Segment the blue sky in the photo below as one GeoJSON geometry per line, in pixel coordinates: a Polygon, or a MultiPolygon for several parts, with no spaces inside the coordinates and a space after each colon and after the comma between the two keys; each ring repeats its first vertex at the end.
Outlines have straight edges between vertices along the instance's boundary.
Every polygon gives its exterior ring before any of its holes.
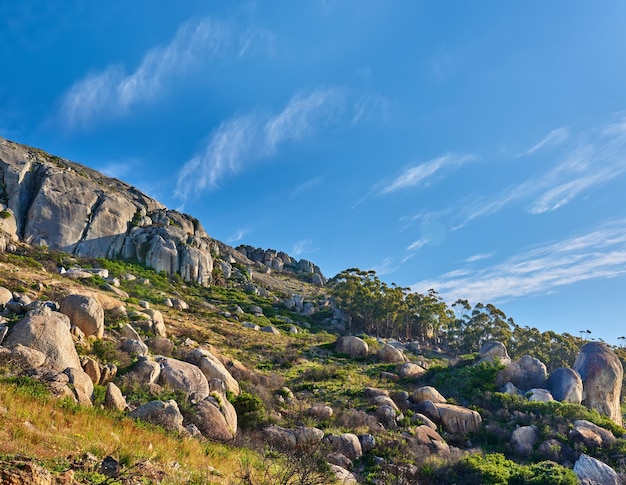
{"type": "Polygon", "coordinates": [[[278,249],[317,263],[328,277],[348,267],[377,270],[382,279],[421,291],[435,287],[450,303],[458,298],[498,305],[520,325],[573,333],[590,328],[593,336],[615,344],[626,331],[626,31],[626,3],[569,1],[540,2],[460,1],[451,2],[340,0],[298,2],[148,1],[66,2],[0,0],[0,136],[38,147],[130,182],[166,204],[198,217],[210,235],[225,242],[278,249]]]}

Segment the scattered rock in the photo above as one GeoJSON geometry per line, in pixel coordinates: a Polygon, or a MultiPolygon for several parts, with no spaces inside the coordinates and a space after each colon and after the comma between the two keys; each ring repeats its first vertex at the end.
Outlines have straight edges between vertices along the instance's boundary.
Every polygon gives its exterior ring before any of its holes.
{"type": "Polygon", "coordinates": [[[333,410],[330,406],[322,405],[317,405],[310,407],[306,412],[311,416],[319,420],[325,420],[330,419],[333,415],[333,410]]]}
{"type": "Polygon", "coordinates": [[[240,392],[240,386],[223,364],[208,350],[203,348],[199,348],[194,350],[187,356],[187,360],[198,367],[206,377],[208,379],[216,378],[222,380],[227,390],[239,396],[240,392]]]}
{"type": "Polygon", "coordinates": [[[585,454],[581,454],[579,459],[575,463],[573,470],[581,482],[587,485],[619,485],[620,481],[618,475],[611,467],[600,461],[585,454]]]}
{"type": "Polygon", "coordinates": [[[178,405],[173,399],[166,402],[156,400],[143,405],[132,411],[129,414],[131,418],[150,422],[160,426],[167,430],[180,432],[184,429],[182,425],[183,421],[183,417],[179,410],[178,405]]]}
{"type": "Polygon", "coordinates": [[[377,352],[377,356],[382,362],[389,363],[401,363],[406,362],[406,358],[403,352],[392,345],[387,344],[380,348],[377,352]]]}
{"type": "Polygon", "coordinates": [[[106,389],[104,405],[106,409],[121,411],[125,410],[127,406],[126,400],[121,391],[113,382],[109,382],[106,389]]]}
{"type": "Polygon", "coordinates": [[[280,331],[275,327],[271,325],[267,325],[269,326],[262,327],[261,330],[262,332],[271,333],[276,335],[280,334],[280,331]]]}
{"type": "Polygon", "coordinates": [[[182,391],[190,400],[201,401],[210,395],[210,391],[207,379],[200,369],[192,364],[172,358],[161,357],[157,359],[161,369],[158,383],[169,388],[182,391]]]}
{"type": "Polygon", "coordinates": [[[417,364],[408,362],[401,365],[399,369],[398,373],[401,378],[413,379],[417,378],[421,376],[427,372],[427,370],[417,364]]]}
{"type": "Polygon", "coordinates": [[[68,316],[72,325],[76,326],[82,330],[86,337],[93,336],[101,340],[104,334],[104,310],[98,301],[94,298],[87,296],[76,294],[71,294],[62,300],[60,306],[60,312],[68,316]]]}
{"type": "Polygon", "coordinates": [[[576,420],[574,423],[574,428],[569,432],[569,437],[584,444],[588,448],[607,448],[615,443],[616,439],[612,432],[594,424],[586,420],[576,420]]]}
{"type": "Polygon", "coordinates": [[[425,425],[414,427],[413,432],[414,438],[419,445],[426,446],[434,453],[449,453],[450,449],[448,445],[437,431],[425,425]]]}
{"type": "Polygon", "coordinates": [[[510,441],[514,451],[519,455],[524,456],[529,456],[532,451],[535,444],[536,444],[539,437],[538,431],[536,426],[532,425],[530,426],[522,426],[515,429],[512,434],[510,441]]]}
{"type": "Polygon", "coordinates": [[[479,351],[479,358],[478,363],[499,363],[508,366],[511,362],[511,360],[504,344],[498,341],[488,341],[482,345],[479,351]]]}
{"type": "Polygon", "coordinates": [[[523,392],[533,388],[541,388],[545,383],[547,376],[547,370],[545,365],[539,360],[528,355],[525,355],[514,361],[507,367],[498,373],[496,377],[496,386],[502,386],[508,382],[510,382],[523,392]]]}
{"type": "Polygon", "coordinates": [[[413,402],[420,403],[429,400],[435,403],[445,403],[446,399],[440,394],[438,390],[433,387],[429,386],[425,386],[417,389],[412,394],[411,398],[413,402]]]}
{"type": "Polygon", "coordinates": [[[232,407],[225,397],[221,397],[220,402],[213,398],[205,399],[197,403],[194,407],[194,412],[191,420],[205,437],[225,442],[234,439],[237,431],[237,425],[236,414],[233,409],[231,414],[228,418],[222,410],[222,407],[227,403],[232,407]],[[232,416],[234,413],[234,422],[232,422],[232,416]]]}
{"type": "Polygon", "coordinates": [[[351,460],[359,459],[363,453],[359,439],[355,434],[349,433],[344,433],[340,435],[329,435],[324,438],[330,445],[335,452],[343,454],[351,460]]]}
{"type": "Polygon", "coordinates": [[[529,390],[526,394],[528,400],[530,401],[547,402],[554,401],[554,398],[548,390],[540,388],[534,388],[529,390]]]}
{"type": "Polygon", "coordinates": [[[80,368],[68,368],[63,371],[69,376],[69,381],[72,386],[78,402],[81,406],[92,407],[93,385],[93,383],[90,377],[80,368]]]}

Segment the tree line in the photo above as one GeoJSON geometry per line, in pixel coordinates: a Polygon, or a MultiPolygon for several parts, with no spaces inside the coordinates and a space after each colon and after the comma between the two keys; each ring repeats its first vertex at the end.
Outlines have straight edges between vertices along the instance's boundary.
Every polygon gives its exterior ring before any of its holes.
{"type": "Polygon", "coordinates": [[[458,300],[449,306],[433,288],[424,294],[393,284],[389,285],[379,279],[374,270],[362,270],[350,267],[330,279],[327,286],[340,307],[346,315],[349,330],[354,333],[362,332],[379,337],[422,341],[443,346],[459,355],[478,351],[483,343],[490,340],[497,340],[505,344],[512,358],[527,354],[537,357],[551,369],[565,365],[572,366],[580,347],[584,341],[567,333],[561,334],[551,331],[542,332],[535,328],[519,326],[501,310],[492,304],[477,303],[472,307],[467,300],[458,300]]]}

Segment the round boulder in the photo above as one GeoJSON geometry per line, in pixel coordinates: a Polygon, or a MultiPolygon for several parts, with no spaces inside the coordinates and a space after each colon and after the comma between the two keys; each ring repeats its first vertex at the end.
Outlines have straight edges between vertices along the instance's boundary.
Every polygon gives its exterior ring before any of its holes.
{"type": "Polygon", "coordinates": [[[85,336],[94,336],[100,340],[104,334],[104,310],[98,301],[93,297],[76,294],[71,294],[62,300],[60,306],[60,312],[68,316],[70,320],[71,324],[81,329],[85,336]]]}
{"type": "Polygon", "coordinates": [[[543,387],[547,377],[547,370],[545,364],[539,360],[528,355],[525,355],[514,361],[507,367],[498,373],[496,380],[496,386],[502,386],[508,382],[512,383],[519,389],[524,392],[530,389],[543,387]]]}
{"type": "Polygon", "coordinates": [[[407,360],[403,352],[399,349],[389,344],[387,344],[379,349],[377,353],[377,357],[383,362],[388,363],[403,363],[407,360]]]}
{"type": "Polygon", "coordinates": [[[547,389],[550,391],[555,400],[562,402],[568,402],[578,404],[582,403],[583,384],[580,375],[572,369],[564,367],[560,367],[551,372],[546,384],[547,389]]]}
{"type": "Polygon", "coordinates": [[[621,362],[615,353],[605,344],[601,342],[589,342],[581,348],[574,364],[574,370],[578,372],[583,382],[583,399],[582,404],[589,408],[597,410],[601,414],[606,415],[618,425],[622,426],[622,418],[620,404],[621,387],[623,378],[623,368],[621,362]]]}
{"type": "Polygon", "coordinates": [[[367,343],[363,340],[358,337],[352,336],[343,336],[338,339],[335,348],[336,352],[346,354],[352,357],[366,357],[369,352],[369,348],[367,343]]]}
{"type": "Polygon", "coordinates": [[[498,341],[488,341],[482,345],[479,351],[479,363],[485,362],[489,363],[493,362],[500,363],[506,366],[510,364],[511,360],[504,344],[498,341]]]}

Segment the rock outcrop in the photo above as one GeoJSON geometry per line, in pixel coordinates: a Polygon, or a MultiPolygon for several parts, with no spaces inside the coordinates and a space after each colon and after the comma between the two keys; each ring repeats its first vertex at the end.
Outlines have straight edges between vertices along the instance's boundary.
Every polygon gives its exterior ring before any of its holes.
{"type": "Polygon", "coordinates": [[[599,342],[589,342],[581,348],[574,364],[574,370],[578,372],[583,382],[583,399],[582,404],[607,416],[617,424],[622,426],[622,417],[620,407],[620,399],[623,376],[623,367],[618,357],[606,344],[599,342]]]}
{"type": "Polygon", "coordinates": [[[546,387],[551,393],[555,400],[562,402],[568,402],[578,404],[582,403],[583,393],[583,383],[579,374],[572,369],[564,367],[556,369],[550,373],[549,377],[546,383],[546,387]]]}
{"type": "Polygon", "coordinates": [[[528,355],[525,355],[514,361],[504,369],[498,373],[496,380],[496,385],[502,386],[508,382],[510,382],[523,392],[533,388],[539,388],[543,387],[547,378],[547,370],[545,365],[539,360],[528,355]]]}
{"type": "Polygon", "coordinates": [[[0,199],[7,214],[13,215],[3,222],[4,233],[9,229],[9,219],[14,222],[15,236],[27,244],[46,246],[79,256],[133,259],[154,269],[169,274],[179,273],[185,281],[206,285],[211,282],[213,266],[211,251],[217,247],[196,219],[170,210],[133,187],[78,164],[49,155],[41,150],[17,144],[0,138],[0,199]]]}
{"type": "Polygon", "coordinates": [[[573,470],[581,482],[586,485],[619,485],[621,482],[616,472],[610,467],[604,463],[596,459],[585,454],[582,454],[575,464],[573,470]]]}

